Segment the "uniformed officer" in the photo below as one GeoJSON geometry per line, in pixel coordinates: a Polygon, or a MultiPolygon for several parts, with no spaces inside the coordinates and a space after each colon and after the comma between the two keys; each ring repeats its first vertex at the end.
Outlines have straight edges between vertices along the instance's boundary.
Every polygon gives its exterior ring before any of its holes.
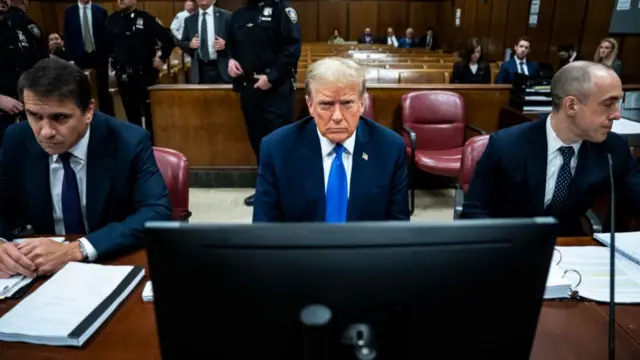
{"type": "Polygon", "coordinates": [[[5,129],[19,118],[26,119],[23,115],[23,106],[18,100],[17,83],[21,74],[30,68],[41,59],[48,57],[47,44],[40,29],[35,22],[28,17],[22,10],[10,7],[10,0],[0,0],[0,147],[3,139],[5,129]]]}
{"type": "Polygon", "coordinates": [[[136,9],[137,0],[118,0],[120,10],[115,12],[108,17],[106,26],[107,30],[106,44],[112,67],[116,74],[117,84],[128,121],[135,124],[142,126],[142,116],[145,120],[145,127],[153,137],[153,131],[149,99],[148,87],[156,84],[159,72],[163,67],[170,55],[175,45],[174,39],[170,31],[159,24],[155,17],[144,11],[136,9]],[[158,41],[161,45],[161,54],[157,56],[156,47],[158,41]]]}
{"type": "MultiPolygon", "coordinates": [[[[230,56],[228,67],[229,75],[234,78],[234,90],[239,92],[240,100],[251,145],[256,157],[259,158],[261,141],[264,136],[293,120],[293,109],[295,98],[295,76],[301,51],[301,32],[296,11],[281,0],[249,0],[247,4],[234,12],[230,21],[229,38],[226,45],[230,56]]],[[[254,194],[245,199],[245,205],[253,206],[254,194]]]]}

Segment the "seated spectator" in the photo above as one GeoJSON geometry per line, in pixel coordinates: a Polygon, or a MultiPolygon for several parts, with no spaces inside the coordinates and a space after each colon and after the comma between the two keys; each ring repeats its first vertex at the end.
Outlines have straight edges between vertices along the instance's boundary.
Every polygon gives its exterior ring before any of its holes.
{"type": "Polygon", "coordinates": [[[407,28],[405,33],[406,35],[405,37],[400,39],[398,46],[398,48],[406,48],[419,47],[420,45],[419,39],[415,38],[414,35],[414,30],[411,28],[407,28]]]}
{"type": "Polygon", "coordinates": [[[561,68],[568,64],[572,62],[577,61],[583,60],[578,54],[575,49],[573,44],[566,44],[564,45],[559,45],[557,49],[557,55],[560,60],[559,64],[559,68],[561,68]]]}
{"type": "Polygon", "coordinates": [[[376,43],[376,40],[372,33],[371,29],[369,28],[365,28],[364,31],[363,35],[360,36],[357,41],[360,44],[372,44],[376,43]]]}
{"type": "Polygon", "coordinates": [[[311,116],[279,129],[263,139],[261,149],[253,217],[253,222],[327,222],[401,220],[409,220],[409,211],[407,191],[407,159],[404,140],[401,136],[384,126],[363,117],[365,89],[365,71],[351,60],[335,57],[318,60],[310,66],[305,87],[307,91],[306,100],[311,116]]]}
{"type": "Polygon", "coordinates": [[[64,41],[61,35],[57,33],[51,33],[48,38],[48,44],[49,52],[51,56],[55,56],[59,58],[64,60],[71,61],[70,57],[64,46],[64,41]]]}
{"type": "Polygon", "coordinates": [[[609,37],[602,40],[594,56],[594,62],[600,63],[610,67],[620,76],[622,66],[621,62],[617,57],[619,49],[618,42],[614,39],[609,37]]]}
{"type": "Polygon", "coordinates": [[[387,30],[387,35],[383,42],[383,43],[387,45],[391,45],[397,48],[399,45],[398,39],[396,37],[393,28],[389,27],[387,30]]]}
{"type": "Polygon", "coordinates": [[[425,37],[420,40],[420,44],[419,45],[420,47],[424,47],[426,50],[435,51],[440,49],[440,45],[437,37],[435,34],[434,29],[433,27],[429,27],[426,32],[426,33],[425,37]]]}
{"type": "Polygon", "coordinates": [[[491,70],[489,65],[483,58],[483,49],[478,38],[473,38],[468,41],[465,49],[462,55],[462,60],[458,62],[454,65],[451,83],[489,84],[491,81],[491,70]]]}
{"type": "Polygon", "coordinates": [[[340,32],[337,28],[333,30],[333,34],[328,41],[329,44],[344,44],[344,39],[341,37],[340,32]]]}
{"type": "Polygon", "coordinates": [[[537,77],[539,72],[538,64],[536,62],[528,61],[527,57],[530,51],[530,40],[526,37],[519,38],[514,47],[514,56],[503,64],[500,69],[495,81],[496,84],[512,84],[515,79],[515,74],[518,73],[532,77],[537,77]]]}

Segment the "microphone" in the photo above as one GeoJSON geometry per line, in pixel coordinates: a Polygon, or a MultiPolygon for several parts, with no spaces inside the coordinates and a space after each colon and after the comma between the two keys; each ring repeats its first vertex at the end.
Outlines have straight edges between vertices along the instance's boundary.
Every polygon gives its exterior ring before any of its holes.
{"type": "Polygon", "coordinates": [[[615,316],[615,255],[616,251],[615,238],[615,190],[612,163],[612,157],[610,152],[607,152],[610,184],[610,233],[610,291],[609,314],[609,338],[608,342],[609,348],[609,360],[615,360],[615,329],[616,325],[615,316]]]}

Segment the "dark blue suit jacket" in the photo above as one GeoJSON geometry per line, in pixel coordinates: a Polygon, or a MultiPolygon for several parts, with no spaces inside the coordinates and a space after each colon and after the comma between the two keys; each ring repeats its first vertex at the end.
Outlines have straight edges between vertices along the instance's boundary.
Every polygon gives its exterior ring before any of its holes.
{"type": "MultiPolygon", "coordinates": [[[[514,57],[502,65],[495,79],[495,84],[512,84],[515,79],[515,73],[518,73],[518,66],[514,57]]],[[[537,62],[527,61],[526,62],[527,69],[529,76],[534,77],[538,75],[539,71],[539,67],[537,62]]]]}
{"type": "Polygon", "coordinates": [[[408,48],[419,47],[420,45],[420,39],[416,38],[412,38],[410,39],[405,37],[398,39],[398,48],[408,48]]]}
{"type": "MultiPolygon", "coordinates": [[[[167,188],[156,163],[149,135],[144,129],[97,112],[92,120],[87,156],[86,193],[86,214],[88,225],[88,239],[101,257],[116,251],[124,251],[144,245],[143,227],[146,221],[171,220],[171,208],[167,188]]],[[[55,234],[51,196],[49,156],[37,142],[27,122],[22,122],[7,128],[0,156],[0,237],[11,239],[13,230],[30,224],[36,234],[55,234]]]]}
{"type": "MultiPolygon", "coordinates": [[[[84,56],[84,44],[80,12],[78,4],[77,3],[65,9],[64,28],[65,46],[72,60],[77,64],[81,64],[84,56]]],[[[106,29],[106,21],[108,14],[104,8],[92,2],[91,4],[92,24],[92,30],[96,51],[100,57],[107,58],[105,53],[106,29]]]]}
{"type": "MultiPolygon", "coordinates": [[[[281,128],[264,138],[261,147],[259,168],[253,216],[253,222],[325,222],[325,190],[322,152],[316,125],[313,118],[309,117],[281,128]]],[[[347,221],[408,220],[409,216],[407,189],[407,164],[404,140],[398,134],[371,120],[361,117],[357,129],[354,149],[347,217],[347,221]]]]}
{"type": "MultiPolygon", "coordinates": [[[[461,218],[516,218],[545,216],[544,202],[546,183],[547,157],[546,116],[541,119],[501,130],[491,135],[486,149],[476,166],[464,203],[461,218]]],[[[558,217],[561,225],[560,234],[569,234],[580,228],[580,219],[593,204],[598,197],[607,193],[610,188],[608,166],[607,152],[612,153],[614,180],[617,193],[622,194],[628,200],[636,215],[640,215],[640,168],[637,161],[632,155],[624,138],[615,133],[609,133],[605,141],[601,143],[583,142],[578,153],[578,162],[569,190],[569,204],[565,212],[558,217]]]]}

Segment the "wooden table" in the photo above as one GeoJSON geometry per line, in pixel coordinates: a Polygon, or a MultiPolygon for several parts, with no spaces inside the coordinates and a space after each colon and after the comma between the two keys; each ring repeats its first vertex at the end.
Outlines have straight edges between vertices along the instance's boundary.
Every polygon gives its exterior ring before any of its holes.
{"type": "MultiPolygon", "coordinates": [[[[141,295],[146,276],[130,296],[112,316],[81,349],[44,346],[19,343],[0,342],[0,359],[7,360],[61,359],[68,360],[84,359],[97,360],[155,360],[160,358],[153,304],[142,302],[141,295]]],[[[608,321],[607,306],[589,302],[557,301],[548,301],[543,304],[531,359],[554,360],[588,359],[601,360],[607,358],[608,321]]],[[[640,306],[617,306],[617,359],[640,360],[640,306]]],[[[148,271],[145,251],[140,251],[108,263],[110,264],[127,265],[144,265],[148,271]]],[[[558,240],[558,245],[567,246],[596,245],[591,238],[564,238],[558,240]]],[[[15,300],[0,302],[0,316],[17,304],[15,300]]]]}

